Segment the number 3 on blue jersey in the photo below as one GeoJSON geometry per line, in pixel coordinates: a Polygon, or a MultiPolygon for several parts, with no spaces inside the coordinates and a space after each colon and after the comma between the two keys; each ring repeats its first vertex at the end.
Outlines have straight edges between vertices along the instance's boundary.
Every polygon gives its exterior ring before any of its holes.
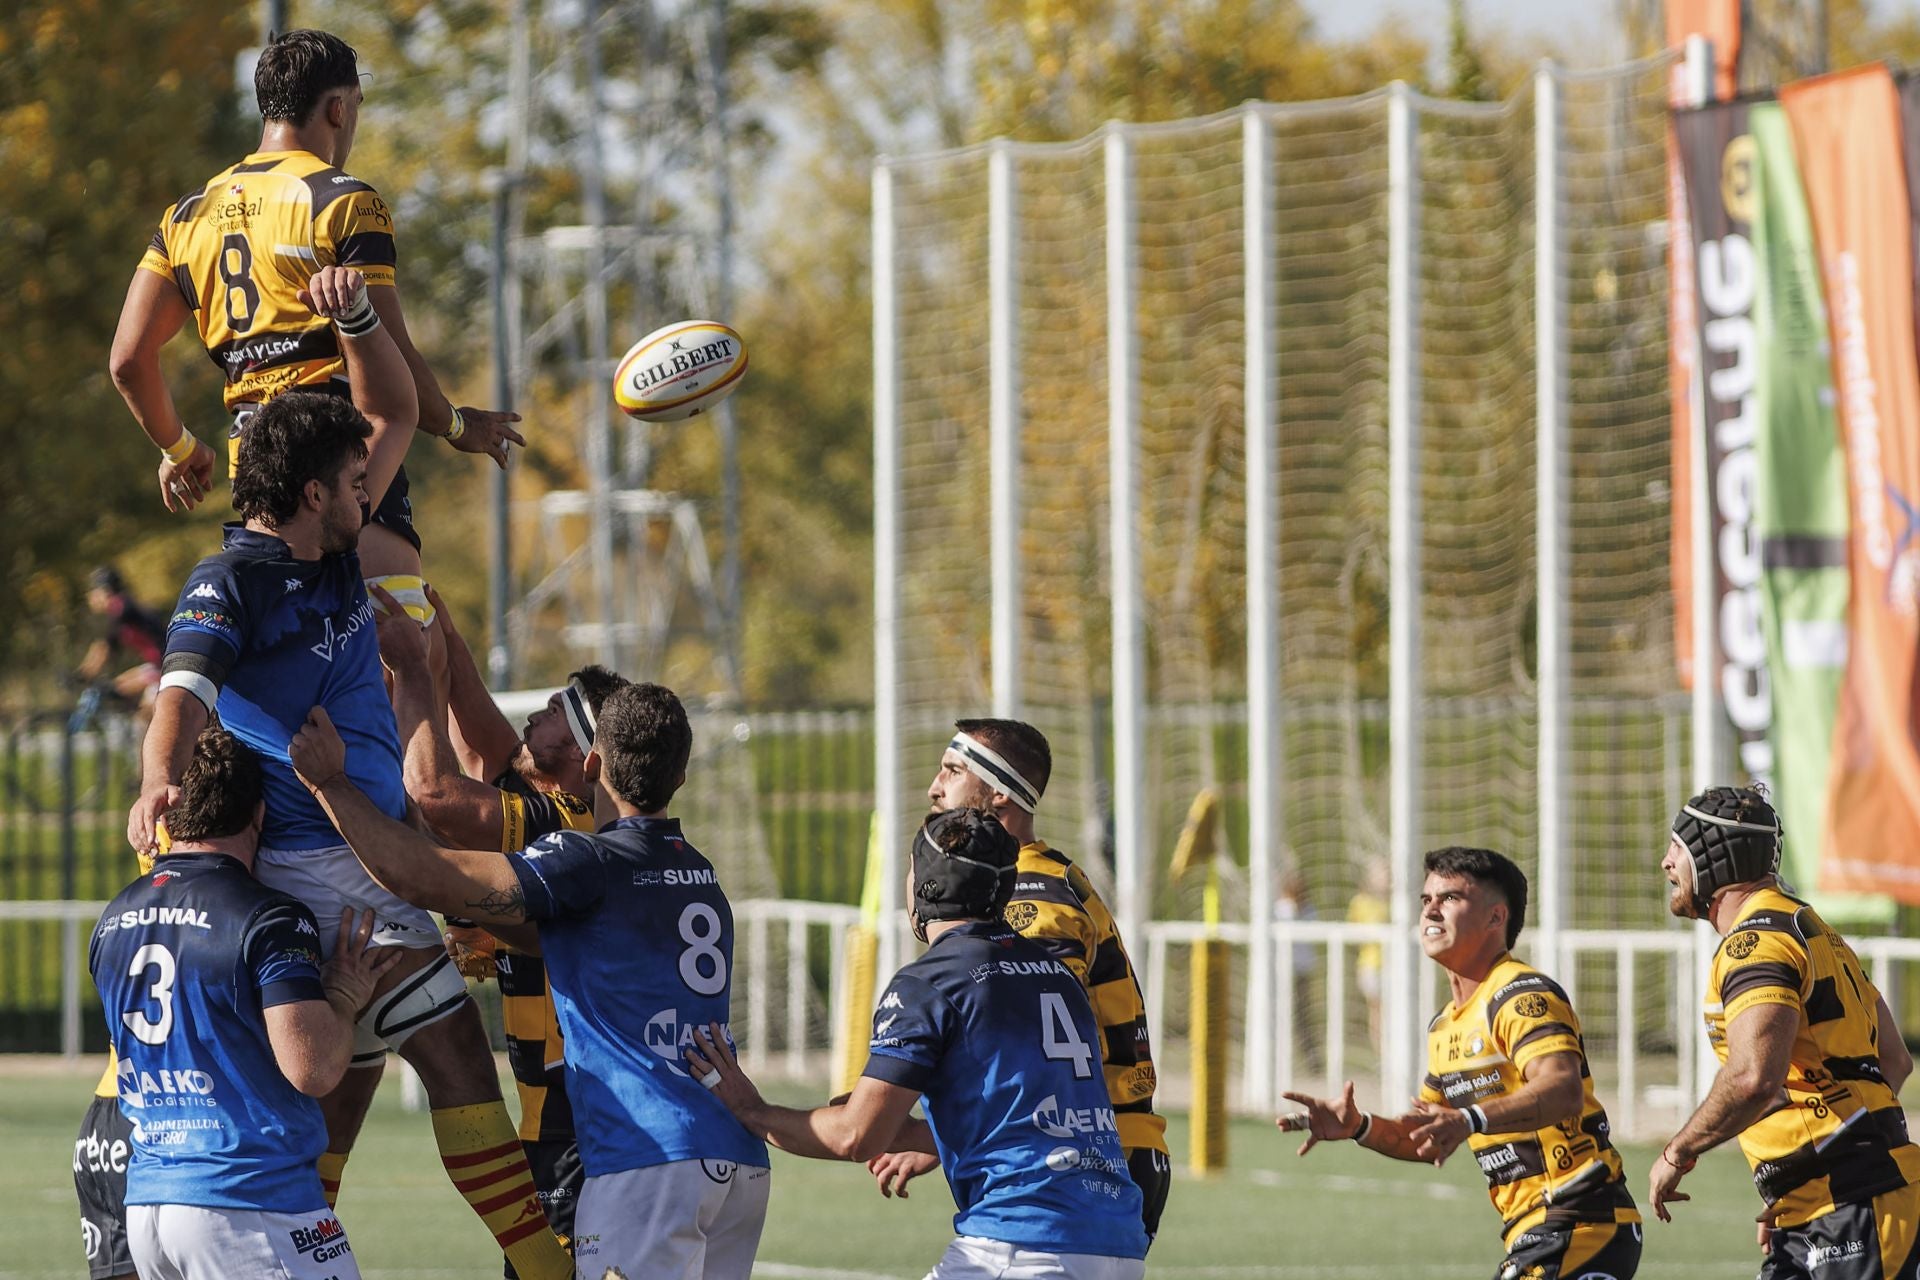
{"type": "Polygon", "coordinates": [[[157,971],[149,987],[148,1000],[158,1001],[160,1013],[158,1022],[149,1018],[143,1010],[122,1013],[123,1023],[141,1043],[158,1046],[166,1041],[174,1024],[173,988],[177,973],[176,961],[168,948],[159,944],[145,944],[134,953],[128,971],[128,975],[138,977],[148,968],[157,971]]]}
{"type": "Polygon", "coordinates": [[[1079,1036],[1064,997],[1058,993],[1043,991],[1040,995],[1041,1039],[1044,1056],[1049,1059],[1071,1061],[1076,1078],[1084,1079],[1091,1076],[1093,1051],[1079,1036]]]}

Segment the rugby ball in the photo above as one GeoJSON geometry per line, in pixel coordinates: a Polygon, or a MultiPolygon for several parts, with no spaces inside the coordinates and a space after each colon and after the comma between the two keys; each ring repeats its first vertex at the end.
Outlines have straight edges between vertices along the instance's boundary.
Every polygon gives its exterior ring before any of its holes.
{"type": "Polygon", "coordinates": [[[720,322],[695,320],[675,323],[656,330],[633,345],[619,361],[614,378],[614,397],[625,414],[654,423],[690,418],[725,399],[739,383],[747,368],[748,356],[740,333],[720,322]]]}

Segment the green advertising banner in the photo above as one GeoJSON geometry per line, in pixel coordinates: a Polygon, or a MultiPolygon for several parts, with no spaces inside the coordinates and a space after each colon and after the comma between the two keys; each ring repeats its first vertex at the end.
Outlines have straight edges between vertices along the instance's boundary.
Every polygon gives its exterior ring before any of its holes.
{"type": "Polygon", "coordinates": [[[1848,493],[1844,459],[1834,415],[1831,367],[1820,269],[1806,200],[1785,113],[1776,103],[1755,103],[1748,116],[1751,144],[1746,187],[1752,194],[1751,230],[1759,284],[1753,312],[1754,411],[1757,423],[1753,534],[1762,547],[1761,608],[1774,710],[1769,731],[1774,751],[1774,799],[1785,829],[1784,877],[1832,923],[1891,922],[1895,903],[1883,894],[1818,893],[1817,859],[1826,820],[1832,745],[1849,648],[1848,493]]]}

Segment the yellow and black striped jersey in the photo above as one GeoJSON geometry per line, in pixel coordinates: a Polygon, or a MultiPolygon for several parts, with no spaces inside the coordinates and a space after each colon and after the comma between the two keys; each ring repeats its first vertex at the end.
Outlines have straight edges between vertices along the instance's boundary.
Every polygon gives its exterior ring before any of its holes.
{"type": "MultiPolygon", "coordinates": [[[[572,1112],[565,1090],[563,1041],[542,958],[501,950],[495,958],[509,1062],[521,1104],[519,1136],[525,1142],[568,1140],[574,1136],[572,1112]]],[[[592,831],[594,826],[590,803],[568,792],[539,792],[510,767],[495,779],[503,812],[502,852],[516,852],[538,838],[562,829],[592,831]]]]}
{"type": "Polygon", "coordinates": [[[395,284],[395,244],[390,210],[372,186],[303,151],[252,153],[167,209],[139,266],[173,281],[190,309],[205,349],[226,378],[226,406],[261,402],[288,388],[323,386],[345,375],[333,326],[297,298],[315,270],[332,265],[355,267],[370,286],[395,284]]]}
{"type": "Polygon", "coordinates": [[[1429,1062],[1420,1097],[1460,1109],[1520,1092],[1528,1064],[1546,1055],[1571,1052],[1579,1058],[1583,1095],[1579,1117],[1534,1132],[1472,1135],[1468,1145],[1488,1183],[1490,1199],[1501,1216],[1503,1239],[1552,1217],[1557,1224],[1640,1222],[1640,1217],[1624,1182],[1621,1156],[1611,1142],[1609,1120],[1596,1098],[1578,1020],[1564,991],[1553,980],[1504,954],[1463,1007],[1450,1004],[1429,1023],[1429,1062]]]}
{"type": "Polygon", "coordinates": [[[1116,1116],[1121,1147],[1166,1152],[1165,1120],[1151,1110],[1157,1082],[1143,997],[1113,917],[1080,867],[1040,841],[1021,847],[1015,889],[1004,913],[1008,923],[1018,932],[1043,944],[1085,984],[1101,1034],[1104,1075],[1116,1116]]]}
{"type": "Polygon", "coordinates": [[[1714,1051],[1724,1064],[1727,1057],[1726,1028],[1747,1010],[1770,1003],[1792,1007],[1800,1016],[1784,1089],[1769,1111],[1740,1135],[1739,1142],[1753,1169],[1756,1186],[1768,1205],[1780,1208],[1776,1226],[1798,1227],[1840,1206],[1865,1202],[1882,1193],[1920,1180],[1920,1150],[1910,1141],[1902,1108],[1881,1074],[1878,1055],[1878,995],[1849,945],[1806,904],[1773,888],[1754,893],[1714,954],[1705,997],[1706,1026],[1714,1051]]]}

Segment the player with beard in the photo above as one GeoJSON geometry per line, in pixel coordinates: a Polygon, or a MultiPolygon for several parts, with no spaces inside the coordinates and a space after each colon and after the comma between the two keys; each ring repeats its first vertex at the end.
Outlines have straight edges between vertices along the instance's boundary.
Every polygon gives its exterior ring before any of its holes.
{"type": "MultiPolygon", "coordinates": [[[[1143,996],[1113,915],[1080,866],[1036,836],[1036,810],[1051,775],[1051,747],[1037,727],[1012,719],[959,720],[927,793],[933,813],[969,807],[989,811],[1019,843],[1018,876],[1004,915],[1009,925],[1065,963],[1086,988],[1100,1032],[1102,1071],[1114,1109],[1129,1172],[1142,1194],[1143,1224],[1150,1242],[1157,1233],[1172,1181],[1164,1118],[1152,1109],[1156,1078],[1143,996]]],[[[937,1161],[921,1152],[905,1151],[885,1154],[870,1165],[885,1195],[905,1195],[908,1181],[937,1167],[937,1161]]]]}
{"type": "Polygon", "coordinates": [[[1453,1000],[1429,1024],[1429,1067],[1412,1113],[1396,1118],[1364,1114],[1356,1107],[1352,1080],[1337,1099],[1284,1092],[1306,1110],[1278,1118],[1281,1131],[1306,1133],[1302,1157],[1321,1141],[1348,1140],[1391,1158],[1440,1164],[1465,1143],[1486,1179],[1507,1251],[1496,1280],[1632,1280],[1642,1253],[1640,1216],[1625,1186],[1621,1156],[1610,1140],[1609,1121],[1594,1092],[1578,1019],[1558,983],[1510,954],[1524,925],[1528,888],[1525,876],[1511,860],[1491,850],[1451,847],[1426,854],[1419,937],[1426,955],[1448,973],[1453,1000]]]}
{"type": "MultiPolygon", "coordinates": [[[[405,758],[406,790],[443,844],[461,848],[498,847],[501,853],[515,852],[554,831],[593,831],[592,790],[584,775],[585,758],[592,750],[594,724],[605,699],[628,682],[597,664],[581,669],[516,733],[487,690],[448,609],[428,588],[447,657],[450,713],[467,751],[457,752],[439,713],[425,632],[391,605],[377,624],[405,758]]],[[[584,1178],[566,1086],[563,1041],[542,957],[499,948],[494,935],[457,918],[449,918],[448,949],[465,976],[499,980],[508,1057],[521,1104],[519,1133],[549,1222],[563,1241],[569,1240],[584,1178]]]]}
{"type": "Polygon", "coordinates": [[[1810,906],[1786,892],[1777,875],[1781,846],[1780,820],[1760,788],[1713,788],[1689,800],[1675,818],[1662,869],[1670,886],[1668,909],[1677,918],[1707,920],[1722,938],[1712,960],[1704,1000],[1709,1039],[1722,1065],[1701,1105],[1664,1149],[1650,1172],[1650,1202],[1662,1222],[1671,1221],[1668,1205],[1690,1198],[1676,1189],[1701,1154],[1737,1137],[1766,1208],[1760,1216],[1761,1280],[1892,1280],[1920,1270],[1920,1148],[1911,1141],[1898,1094],[1913,1064],[1886,1001],[1866,976],[1854,951],[1810,906]]]}
{"type": "MultiPolygon", "coordinates": [[[[213,715],[259,757],[265,772],[266,812],[255,871],[262,883],[292,895],[329,920],[348,907],[375,911],[374,945],[403,947],[404,959],[387,974],[360,1025],[353,1059],[359,1068],[379,1066],[390,1046],[418,1070],[431,1103],[435,1138],[450,1178],[524,1277],[557,1278],[571,1274],[570,1260],[546,1223],[501,1095],[483,1025],[430,915],[386,892],[367,875],[289,765],[287,745],[313,705],[328,706],[352,745],[353,777],[395,819],[406,813],[399,743],[379,664],[371,607],[355,550],[366,511],[396,464],[390,433],[368,450],[371,425],[352,404],[337,397],[291,391],[260,409],[234,479],[234,501],[244,521],[226,526],[226,548],[200,562],[189,575],[170,625],[154,722],[144,744],[143,790],[129,817],[129,839],[137,849],[152,849],[195,738],[213,715]]],[[[329,1138],[320,1178],[331,1203],[379,1075],[361,1068],[322,1100],[329,1138]]],[[[398,359],[389,339],[382,354],[398,359]]]]}

